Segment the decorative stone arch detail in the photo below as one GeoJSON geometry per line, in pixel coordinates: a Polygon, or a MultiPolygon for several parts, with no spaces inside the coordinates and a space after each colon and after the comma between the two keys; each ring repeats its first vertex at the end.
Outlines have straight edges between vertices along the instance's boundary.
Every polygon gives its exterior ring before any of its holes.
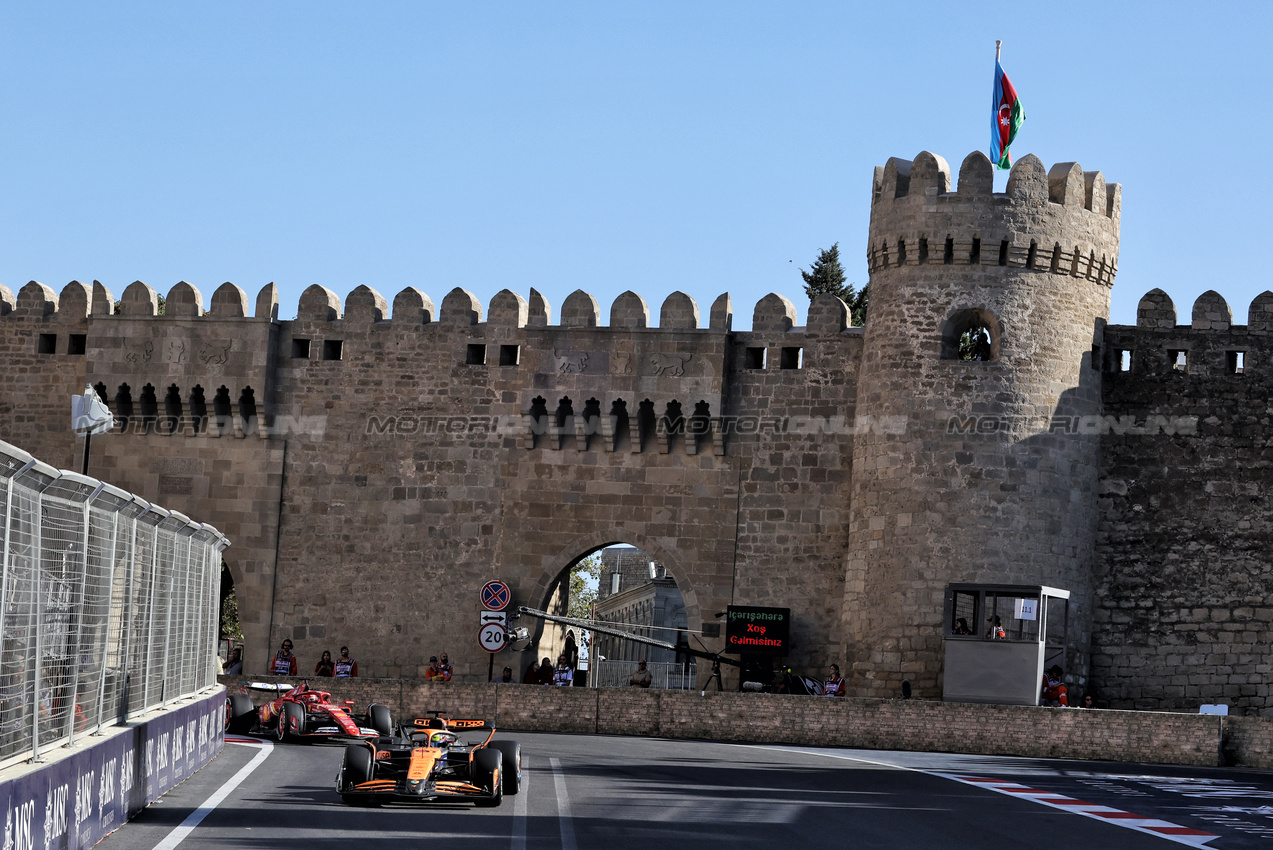
{"type": "Polygon", "coordinates": [[[529,319],[529,304],[521,295],[508,289],[503,289],[492,298],[489,309],[487,321],[488,325],[509,329],[516,329],[524,327],[529,319]]]}
{"type": "Polygon", "coordinates": [[[92,286],[92,299],[91,314],[95,316],[106,316],[113,315],[116,301],[111,291],[95,279],[92,286]]]}
{"type": "Polygon", "coordinates": [[[848,306],[839,297],[825,293],[816,296],[809,306],[806,331],[812,333],[838,334],[842,332],[850,325],[850,314],[848,306]]]}
{"type": "Polygon", "coordinates": [[[675,577],[676,583],[684,601],[688,625],[691,629],[703,621],[696,589],[691,586],[686,571],[682,569],[677,557],[650,538],[627,531],[617,531],[612,529],[576,538],[561,549],[557,555],[545,559],[542,571],[532,586],[523,585],[522,589],[534,604],[544,604],[549,598],[550,592],[565,570],[587,555],[614,544],[626,544],[636,546],[664,565],[668,573],[675,577]]]}
{"type": "Polygon", "coordinates": [[[959,342],[962,335],[976,324],[984,326],[990,334],[990,355],[984,362],[1000,360],[1002,331],[1000,320],[994,313],[983,307],[955,309],[947,319],[942,331],[941,342],[941,360],[961,360],[959,353],[959,342]]]}
{"type": "Polygon", "coordinates": [[[532,327],[547,327],[551,322],[551,307],[546,298],[532,286],[527,303],[528,311],[526,325],[532,327]]]}
{"type": "Polygon", "coordinates": [[[85,319],[89,314],[92,298],[92,290],[88,285],[73,280],[62,289],[58,299],[58,317],[75,321],[85,319]]]}
{"type": "Polygon", "coordinates": [[[385,321],[388,314],[388,304],[385,298],[374,289],[364,284],[355,288],[346,298],[344,319],[348,324],[367,325],[385,321]]]}
{"type": "Polygon", "coordinates": [[[120,311],[123,316],[158,316],[158,296],[154,289],[144,282],[135,281],[123,291],[120,303],[120,311]]]}
{"type": "Polygon", "coordinates": [[[214,293],[210,303],[209,316],[224,318],[242,318],[247,315],[248,303],[246,292],[235,284],[230,282],[224,282],[214,293]]]}
{"type": "Polygon", "coordinates": [[[776,293],[770,293],[762,298],[756,305],[753,314],[753,332],[786,332],[796,325],[797,313],[794,304],[787,298],[776,293]]]}
{"type": "Polygon", "coordinates": [[[298,305],[297,321],[328,322],[338,320],[341,316],[341,303],[339,298],[332,290],[314,283],[303,292],[298,305]]]}
{"type": "Polygon", "coordinates": [[[15,310],[15,297],[11,290],[0,283],[0,316],[7,315],[15,310]]]}
{"type": "Polygon", "coordinates": [[[434,304],[429,296],[416,288],[408,286],[399,292],[393,300],[392,317],[395,327],[410,327],[421,326],[434,320],[435,314],[434,304]]]}
{"type": "Polygon", "coordinates": [[[620,294],[612,304],[610,312],[610,328],[643,329],[649,327],[649,306],[640,295],[629,290],[620,294]]]}
{"type": "Polygon", "coordinates": [[[254,318],[264,318],[273,321],[278,319],[279,296],[277,286],[272,282],[267,284],[259,291],[255,304],[254,318]]]}
{"type": "Polygon", "coordinates": [[[1232,311],[1224,298],[1214,290],[1208,290],[1199,296],[1194,303],[1192,311],[1192,328],[1200,330],[1229,330],[1233,324],[1232,311]]]}
{"type": "Polygon", "coordinates": [[[1176,326],[1177,316],[1173,301],[1163,290],[1156,288],[1144,295],[1138,303],[1137,314],[1137,328],[1172,329],[1176,326]]]}
{"type": "Polygon", "coordinates": [[[1254,298],[1248,308],[1248,329],[1254,331],[1260,331],[1264,332],[1273,331],[1273,292],[1265,290],[1254,298]]]}
{"type": "Polygon", "coordinates": [[[201,292],[189,282],[179,281],[169,292],[165,300],[165,318],[197,318],[203,315],[203,301],[201,292]]]}
{"type": "Polygon", "coordinates": [[[685,293],[677,291],[670,294],[662,304],[660,312],[660,329],[695,329],[699,328],[700,316],[698,306],[692,297],[685,293]]]}
{"type": "Polygon", "coordinates": [[[732,301],[728,292],[719,295],[712,305],[709,316],[709,326],[711,330],[728,332],[732,330],[733,312],[732,301]]]}
{"type": "Polygon", "coordinates": [[[593,328],[598,326],[600,318],[599,305],[595,297],[581,289],[577,289],[568,296],[563,303],[560,318],[560,326],[565,327],[593,328]]]}

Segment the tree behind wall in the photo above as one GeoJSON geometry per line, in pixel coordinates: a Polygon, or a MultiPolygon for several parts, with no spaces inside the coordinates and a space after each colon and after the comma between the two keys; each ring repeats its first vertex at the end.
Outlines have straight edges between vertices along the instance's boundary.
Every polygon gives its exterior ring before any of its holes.
{"type": "Polygon", "coordinates": [[[829,294],[841,299],[849,308],[851,314],[850,323],[855,326],[864,326],[869,296],[869,284],[858,291],[854,284],[846,284],[846,277],[840,261],[837,242],[830,248],[821,251],[809,271],[800,270],[805,286],[806,293],[811,301],[821,294],[829,294]]]}

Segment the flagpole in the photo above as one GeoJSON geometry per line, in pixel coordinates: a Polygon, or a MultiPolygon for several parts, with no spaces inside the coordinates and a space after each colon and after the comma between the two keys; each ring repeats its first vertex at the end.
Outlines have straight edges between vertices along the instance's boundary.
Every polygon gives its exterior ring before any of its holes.
{"type": "Polygon", "coordinates": [[[84,448],[82,468],[82,474],[88,476],[90,443],[92,434],[91,431],[85,434],[84,439],[84,448]]]}
{"type": "Polygon", "coordinates": [[[996,40],[996,62],[1000,61],[1000,56],[1001,50],[1002,40],[996,40]]]}

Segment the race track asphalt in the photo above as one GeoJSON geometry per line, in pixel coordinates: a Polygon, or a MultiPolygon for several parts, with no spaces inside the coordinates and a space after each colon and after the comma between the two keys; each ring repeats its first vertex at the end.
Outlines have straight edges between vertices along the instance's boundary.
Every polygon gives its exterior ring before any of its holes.
{"type": "Polygon", "coordinates": [[[231,848],[311,848],[318,850],[404,847],[635,850],[685,848],[975,848],[1028,846],[1032,848],[1163,848],[1183,845],[1237,850],[1273,846],[1273,773],[931,754],[757,746],[641,738],[501,732],[498,737],[521,740],[525,760],[523,791],[494,809],[476,809],[469,804],[411,807],[351,808],[333,791],[344,748],[339,746],[277,745],[228,793],[223,790],[263,749],[229,742],[222,755],[97,846],[105,850],[205,850],[231,848]],[[217,795],[225,797],[191,829],[190,815],[217,795]]]}

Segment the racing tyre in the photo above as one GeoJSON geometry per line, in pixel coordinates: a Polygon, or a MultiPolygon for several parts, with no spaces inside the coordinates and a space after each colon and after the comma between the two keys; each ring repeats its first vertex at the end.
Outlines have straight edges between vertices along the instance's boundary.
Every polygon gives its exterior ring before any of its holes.
{"type": "Polygon", "coordinates": [[[520,790],[521,768],[520,743],[513,741],[493,741],[488,746],[492,749],[501,753],[502,759],[502,767],[501,765],[503,793],[509,795],[516,795],[520,790]]]}
{"type": "Polygon", "coordinates": [[[305,714],[303,708],[296,703],[286,702],[281,705],[281,710],[278,716],[277,731],[277,739],[281,742],[285,742],[295,735],[304,734],[305,714]]]}
{"type": "Polygon", "coordinates": [[[368,707],[368,716],[370,721],[370,725],[381,735],[388,736],[393,734],[393,730],[390,710],[387,706],[372,703],[368,707]]]}
{"type": "Polygon", "coordinates": [[[351,744],[346,747],[342,771],[342,799],[353,805],[367,805],[370,800],[359,795],[344,793],[355,785],[368,781],[372,778],[374,770],[374,760],[371,752],[367,747],[356,744],[351,744]]]}
{"type": "Polygon", "coordinates": [[[228,696],[227,705],[227,714],[226,731],[235,734],[245,734],[251,731],[257,715],[257,710],[249,697],[242,694],[236,694],[228,696]]]}
{"type": "Polygon", "coordinates": [[[494,793],[494,797],[475,799],[475,804],[479,807],[496,807],[501,804],[503,795],[502,783],[497,781],[497,777],[502,768],[503,757],[501,753],[489,748],[482,748],[474,754],[473,769],[475,784],[485,789],[491,789],[494,793]]]}

